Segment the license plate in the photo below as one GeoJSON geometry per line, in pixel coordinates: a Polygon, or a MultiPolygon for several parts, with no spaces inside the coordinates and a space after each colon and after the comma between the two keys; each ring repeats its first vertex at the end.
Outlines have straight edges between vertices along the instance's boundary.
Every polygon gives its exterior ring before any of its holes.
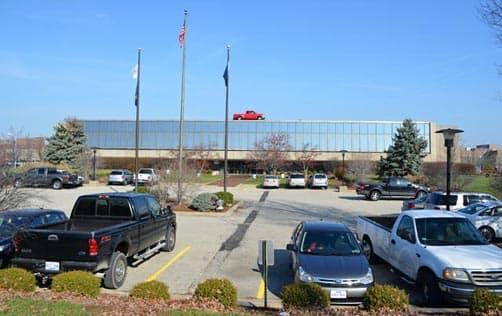
{"type": "Polygon", "coordinates": [[[47,261],[45,264],[45,270],[50,271],[58,272],[60,268],[60,264],[59,262],[55,262],[47,261]]]}
{"type": "Polygon", "coordinates": [[[330,298],[337,299],[343,299],[347,298],[347,294],[346,290],[332,289],[330,292],[330,298]]]}

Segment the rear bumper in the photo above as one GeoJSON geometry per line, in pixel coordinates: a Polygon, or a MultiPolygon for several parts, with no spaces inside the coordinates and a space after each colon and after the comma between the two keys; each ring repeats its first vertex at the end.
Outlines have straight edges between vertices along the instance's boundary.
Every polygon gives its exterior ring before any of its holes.
{"type": "Polygon", "coordinates": [[[55,271],[46,269],[46,262],[51,260],[34,259],[30,258],[24,258],[14,257],[11,261],[11,265],[18,267],[23,268],[34,273],[45,275],[52,275],[57,274],[63,272],[74,270],[80,270],[92,272],[97,272],[98,268],[98,262],[65,261],[59,261],[59,270],[55,271]]]}

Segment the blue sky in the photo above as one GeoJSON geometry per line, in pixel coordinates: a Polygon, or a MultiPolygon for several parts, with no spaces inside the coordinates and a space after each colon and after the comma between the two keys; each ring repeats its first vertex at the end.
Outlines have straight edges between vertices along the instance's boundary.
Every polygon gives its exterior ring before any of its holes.
{"type": "Polygon", "coordinates": [[[179,119],[182,59],[178,36],[183,20],[183,10],[188,9],[185,119],[225,119],[225,88],[222,76],[226,61],[226,45],[230,44],[230,114],[248,109],[264,112],[268,120],[364,120],[401,121],[407,118],[417,121],[433,121],[440,125],[453,125],[465,130],[460,139],[465,146],[488,143],[502,144],[501,122],[502,78],[497,72],[497,64],[502,64],[501,47],[490,28],[480,20],[478,11],[480,0],[362,1],[358,0],[266,1],[204,0],[184,1],[2,0],[0,4],[0,108],[0,136],[14,130],[28,136],[50,136],[56,123],[68,117],[83,119],[135,119],[134,94],[136,81],[130,76],[137,59],[137,48],[142,47],[140,119],[179,119]]]}

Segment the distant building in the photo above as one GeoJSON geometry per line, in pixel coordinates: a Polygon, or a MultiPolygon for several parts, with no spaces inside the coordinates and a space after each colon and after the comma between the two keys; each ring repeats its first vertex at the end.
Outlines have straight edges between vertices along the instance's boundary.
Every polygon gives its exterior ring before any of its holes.
{"type": "Polygon", "coordinates": [[[23,138],[18,138],[0,139],[0,164],[4,165],[5,164],[12,166],[20,166],[26,163],[37,162],[41,161],[43,159],[43,155],[46,145],[45,137],[25,137],[23,138]]]}
{"type": "Polygon", "coordinates": [[[461,162],[473,164],[476,168],[478,172],[483,173],[487,171],[492,172],[502,172],[502,146],[495,144],[482,144],[474,147],[469,147],[462,149],[460,153],[460,157],[461,162]]]}

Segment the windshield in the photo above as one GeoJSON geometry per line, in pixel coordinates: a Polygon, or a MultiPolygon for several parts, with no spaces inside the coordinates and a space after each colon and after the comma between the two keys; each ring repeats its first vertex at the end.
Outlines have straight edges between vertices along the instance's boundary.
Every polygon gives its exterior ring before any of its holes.
{"type": "Polygon", "coordinates": [[[361,251],[357,242],[352,233],[345,231],[306,231],[303,235],[300,251],[302,253],[314,255],[336,255],[340,256],[357,255],[361,254],[361,251]]]}
{"type": "Polygon", "coordinates": [[[458,211],[459,212],[466,214],[472,215],[483,209],[486,209],[487,207],[486,205],[480,204],[473,204],[471,205],[458,211]]]}
{"type": "Polygon", "coordinates": [[[471,223],[470,221],[464,218],[425,218],[416,220],[418,237],[421,243],[425,245],[432,245],[436,246],[449,245],[480,245],[487,244],[486,240],[485,240],[471,223]]]}

